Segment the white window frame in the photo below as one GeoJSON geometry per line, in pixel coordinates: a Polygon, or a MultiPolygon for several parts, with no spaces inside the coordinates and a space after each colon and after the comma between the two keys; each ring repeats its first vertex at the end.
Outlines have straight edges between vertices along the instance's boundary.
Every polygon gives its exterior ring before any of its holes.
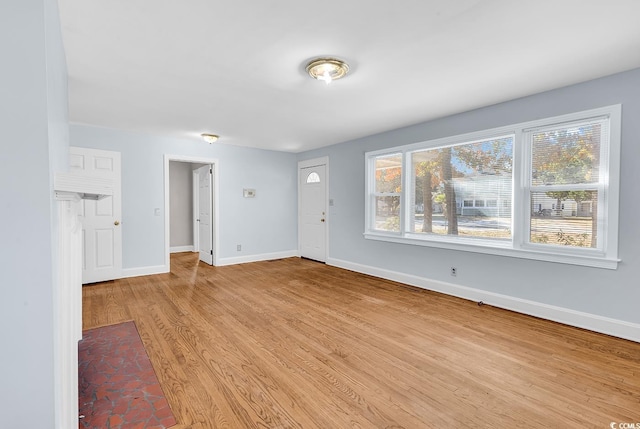
{"type": "Polygon", "coordinates": [[[622,106],[618,104],[579,112],[455,136],[448,137],[365,153],[366,183],[365,231],[363,236],[368,239],[520,258],[609,269],[616,269],[618,265],[618,222],[620,173],[621,115],[622,106]],[[406,193],[411,191],[412,170],[410,154],[419,150],[432,149],[505,136],[513,134],[513,155],[512,240],[491,240],[455,236],[418,234],[405,231],[411,211],[408,206],[412,198],[406,193]],[[529,234],[531,210],[530,192],[537,187],[530,186],[531,151],[526,134],[536,129],[582,121],[605,116],[609,121],[609,133],[608,144],[601,147],[598,192],[598,215],[600,219],[598,229],[598,248],[548,245],[529,242],[529,234]],[[375,158],[388,155],[401,154],[403,158],[402,179],[402,191],[400,197],[400,233],[374,230],[374,223],[375,158]]]}
{"type": "Polygon", "coordinates": [[[369,158],[369,164],[366,169],[369,173],[367,182],[371,185],[371,190],[367,196],[367,210],[365,218],[367,229],[376,233],[382,236],[401,236],[404,226],[404,218],[405,194],[404,190],[405,184],[404,176],[405,172],[405,154],[401,151],[396,150],[379,154],[375,157],[369,158]],[[375,188],[376,184],[375,174],[376,170],[375,166],[376,158],[389,157],[400,156],[402,160],[401,192],[377,192],[375,188]],[[389,231],[379,230],[375,228],[375,218],[377,197],[393,197],[396,196],[400,197],[399,218],[400,224],[399,231],[389,231]]]}

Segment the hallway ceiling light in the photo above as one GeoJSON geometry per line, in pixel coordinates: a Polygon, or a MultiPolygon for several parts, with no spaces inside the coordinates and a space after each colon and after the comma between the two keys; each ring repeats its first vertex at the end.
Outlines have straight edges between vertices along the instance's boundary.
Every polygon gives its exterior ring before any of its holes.
{"type": "Polygon", "coordinates": [[[324,81],[327,85],[334,80],[344,77],[349,72],[349,65],[343,61],[335,58],[316,58],[307,64],[306,69],[307,73],[313,78],[319,80],[324,81]]]}
{"type": "Polygon", "coordinates": [[[205,142],[212,144],[212,143],[216,142],[219,138],[219,136],[214,134],[212,134],[202,133],[201,136],[205,142]]]}

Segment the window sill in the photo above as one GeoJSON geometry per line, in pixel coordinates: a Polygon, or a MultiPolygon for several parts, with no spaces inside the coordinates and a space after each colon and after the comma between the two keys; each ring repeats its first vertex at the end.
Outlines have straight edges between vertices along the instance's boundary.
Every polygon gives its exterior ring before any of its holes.
{"type": "Polygon", "coordinates": [[[596,255],[570,254],[551,253],[534,249],[516,249],[511,247],[511,242],[491,242],[489,246],[486,241],[481,241],[473,239],[462,239],[456,238],[455,242],[445,239],[431,240],[423,238],[401,236],[398,234],[373,232],[369,231],[363,234],[366,239],[404,244],[439,248],[451,250],[471,252],[501,256],[582,266],[616,270],[620,260],[596,255]]]}

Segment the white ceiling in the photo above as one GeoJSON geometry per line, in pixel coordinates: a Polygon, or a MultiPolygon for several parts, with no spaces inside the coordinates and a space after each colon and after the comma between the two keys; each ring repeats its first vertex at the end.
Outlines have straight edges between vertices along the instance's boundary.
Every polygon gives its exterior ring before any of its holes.
{"type": "Polygon", "coordinates": [[[329,0],[317,1],[295,0],[59,0],[69,76],[70,121],[166,136],[196,138],[204,131],[222,135],[219,143],[295,152],[325,146],[607,75],[640,67],[640,0],[329,0]],[[312,57],[329,55],[342,58],[352,66],[349,76],[328,86],[305,75],[304,66],[312,57]]]}

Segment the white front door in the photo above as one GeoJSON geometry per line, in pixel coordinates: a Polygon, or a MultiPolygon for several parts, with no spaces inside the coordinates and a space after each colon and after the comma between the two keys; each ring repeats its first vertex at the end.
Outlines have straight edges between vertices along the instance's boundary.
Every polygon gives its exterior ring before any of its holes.
{"type": "Polygon", "coordinates": [[[90,176],[112,179],[113,183],[113,195],[97,201],[83,199],[80,208],[80,217],[82,222],[83,262],[82,283],[85,284],[116,279],[121,277],[122,265],[121,194],[121,158],[119,152],[108,151],[75,147],[70,147],[70,170],[90,176]]]}
{"type": "Polygon", "coordinates": [[[326,204],[327,194],[326,164],[305,167],[299,167],[299,220],[300,224],[299,231],[300,235],[299,240],[299,246],[300,256],[319,261],[324,262],[326,258],[326,246],[327,212],[326,204]]]}
{"type": "Polygon", "coordinates": [[[213,208],[213,165],[208,165],[198,169],[198,212],[197,216],[198,230],[198,241],[199,259],[209,265],[213,265],[213,208]]]}

